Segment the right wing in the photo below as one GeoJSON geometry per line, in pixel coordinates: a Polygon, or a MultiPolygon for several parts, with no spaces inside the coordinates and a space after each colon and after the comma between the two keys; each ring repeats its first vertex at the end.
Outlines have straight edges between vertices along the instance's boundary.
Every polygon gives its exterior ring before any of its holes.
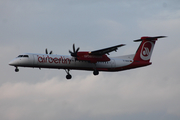
{"type": "Polygon", "coordinates": [[[122,44],[118,45],[106,48],[98,50],[92,51],[88,54],[92,55],[101,56],[105,54],[108,54],[113,51],[117,51],[118,47],[121,47],[125,45],[126,44],[122,44]]]}

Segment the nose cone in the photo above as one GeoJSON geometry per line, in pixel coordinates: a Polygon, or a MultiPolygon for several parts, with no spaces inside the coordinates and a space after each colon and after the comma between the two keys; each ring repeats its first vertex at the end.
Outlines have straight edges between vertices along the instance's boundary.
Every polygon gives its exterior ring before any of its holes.
{"type": "Polygon", "coordinates": [[[18,61],[15,59],[11,61],[10,60],[9,65],[14,66],[18,65],[18,61]]]}

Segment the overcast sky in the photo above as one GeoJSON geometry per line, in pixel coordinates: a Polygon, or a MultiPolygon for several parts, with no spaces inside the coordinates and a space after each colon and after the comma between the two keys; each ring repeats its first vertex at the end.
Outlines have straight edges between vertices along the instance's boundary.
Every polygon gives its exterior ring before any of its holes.
{"type": "Polygon", "coordinates": [[[0,7],[0,74],[0,119],[3,120],[93,120],[180,120],[180,75],[179,71],[180,51],[180,1],[178,0],[84,0],[7,0],[0,0],[0,7]],[[117,52],[111,53],[111,56],[117,56],[129,54],[134,54],[139,44],[132,41],[143,36],[156,36],[158,35],[164,35],[168,38],[159,39],[153,52],[151,62],[154,63],[150,66],[127,71],[111,73],[105,72],[100,72],[99,76],[95,76],[89,71],[70,71],[73,77],[69,82],[65,78],[66,74],[64,70],[21,68],[18,74],[14,72],[14,68],[7,63],[20,54],[25,53],[45,53],[45,48],[53,50],[54,54],[68,55],[73,43],[82,50],[90,51],[104,48],[119,44],[126,44],[126,46],[120,48],[117,52]]]}

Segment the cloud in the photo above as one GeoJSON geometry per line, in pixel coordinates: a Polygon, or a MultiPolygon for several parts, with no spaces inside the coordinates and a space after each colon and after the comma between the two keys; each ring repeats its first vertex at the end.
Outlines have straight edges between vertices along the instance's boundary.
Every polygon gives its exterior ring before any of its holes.
{"type": "Polygon", "coordinates": [[[121,73],[116,73],[112,74],[108,73],[102,73],[97,77],[90,75],[85,78],[78,76],[71,81],[61,80],[57,77],[51,79],[47,79],[46,81],[33,84],[30,84],[26,82],[12,83],[7,82],[3,84],[0,88],[0,98],[2,102],[1,113],[2,118],[9,118],[21,119],[25,118],[34,119],[48,119],[52,118],[65,119],[77,119],[81,116],[86,115],[95,118],[103,116],[121,116],[125,114],[136,114],[140,113],[149,114],[162,111],[168,114],[179,116],[180,107],[177,106],[180,99],[178,87],[179,89],[180,85],[176,78],[176,82],[170,78],[164,79],[163,73],[164,71],[160,73],[152,72],[155,67],[144,70],[143,68],[139,70],[131,72],[127,71],[125,74],[121,73]],[[69,117],[69,113],[71,114],[69,117]]]}

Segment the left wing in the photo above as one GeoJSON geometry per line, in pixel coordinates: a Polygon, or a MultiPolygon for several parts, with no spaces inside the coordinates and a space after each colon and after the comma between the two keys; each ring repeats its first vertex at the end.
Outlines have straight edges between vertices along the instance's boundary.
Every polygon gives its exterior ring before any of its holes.
{"type": "Polygon", "coordinates": [[[109,54],[110,52],[115,51],[119,48],[117,47],[121,47],[125,45],[126,44],[122,44],[118,45],[111,47],[106,48],[98,50],[92,51],[88,54],[92,55],[101,56],[105,54],[109,54]]]}

